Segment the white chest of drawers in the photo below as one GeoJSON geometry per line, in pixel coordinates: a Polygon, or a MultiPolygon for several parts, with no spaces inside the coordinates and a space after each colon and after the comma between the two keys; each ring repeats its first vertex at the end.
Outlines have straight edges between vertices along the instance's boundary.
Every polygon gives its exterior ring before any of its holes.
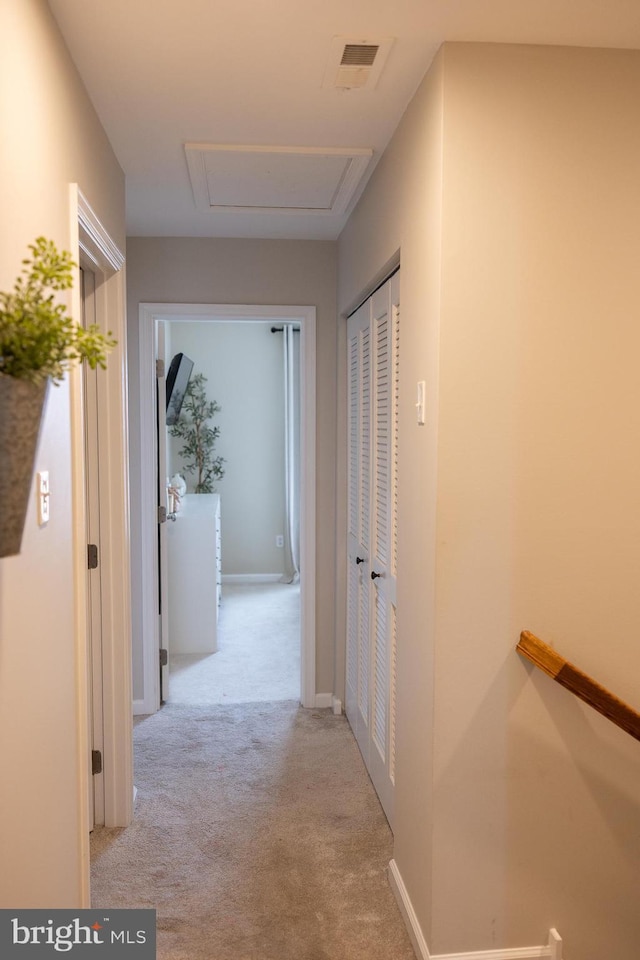
{"type": "Polygon", "coordinates": [[[221,556],[220,497],[216,494],[188,494],[183,498],[180,510],[175,521],[167,524],[169,649],[171,653],[182,654],[213,653],[217,650],[217,625],[221,586],[221,556]]]}

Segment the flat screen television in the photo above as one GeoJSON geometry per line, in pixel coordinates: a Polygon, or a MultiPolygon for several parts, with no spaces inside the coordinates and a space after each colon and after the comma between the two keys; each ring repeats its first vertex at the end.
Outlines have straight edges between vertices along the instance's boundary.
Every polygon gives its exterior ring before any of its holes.
{"type": "Polygon", "coordinates": [[[177,353],[171,361],[166,378],[166,423],[168,427],[174,425],[179,417],[185,395],[194,363],[184,353],[177,353]]]}

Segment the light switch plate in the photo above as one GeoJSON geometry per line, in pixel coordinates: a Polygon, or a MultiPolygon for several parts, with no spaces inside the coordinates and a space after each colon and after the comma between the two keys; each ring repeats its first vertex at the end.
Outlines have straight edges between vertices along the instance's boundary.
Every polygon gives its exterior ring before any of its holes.
{"type": "Polygon", "coordinates": [[[417,383],[416,404],[417,425],[425,425],[425,403],[426,385],[425,381],[420,381],[417,383]]]}
{"type": "Polygon", "coordinates": [[[39,471],[36,476],[37,503],[38,515],[38,523],[41,527],[48,522],[50,517],[50,498],[49,475],[48,471],[39,471]]]}

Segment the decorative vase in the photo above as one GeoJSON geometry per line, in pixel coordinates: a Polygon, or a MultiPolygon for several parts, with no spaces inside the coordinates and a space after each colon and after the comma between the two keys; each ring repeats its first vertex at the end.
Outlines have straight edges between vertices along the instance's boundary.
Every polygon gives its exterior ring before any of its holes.
{"type": "Polygon", "coordinates": [[[12,556],[20,552],[23,530],[27,511],[36,452],[48,381],[36,384],[0,373],[0,557],[12,556]]]}

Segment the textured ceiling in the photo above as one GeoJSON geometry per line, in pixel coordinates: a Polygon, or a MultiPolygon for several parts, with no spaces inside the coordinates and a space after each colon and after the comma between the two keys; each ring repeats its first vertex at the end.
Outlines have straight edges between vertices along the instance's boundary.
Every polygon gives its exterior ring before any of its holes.
{"type": "Polygon", "coordinates": [[[375,152],[364,179],[371,173],[440,44],[446,40],[640,48],[640,0],[383,0],[201,0],[48,0],[126,176],[128,231],[130,235],[230,236],[336,238],[349,212],[318,215],[197,209],[184,150],[188,141],[233,145],[370,148],[375,152]],[[389,58],[374,89],[343,91],[322,86],[336,35],[363,43],[394,37],[389,58]]]}

